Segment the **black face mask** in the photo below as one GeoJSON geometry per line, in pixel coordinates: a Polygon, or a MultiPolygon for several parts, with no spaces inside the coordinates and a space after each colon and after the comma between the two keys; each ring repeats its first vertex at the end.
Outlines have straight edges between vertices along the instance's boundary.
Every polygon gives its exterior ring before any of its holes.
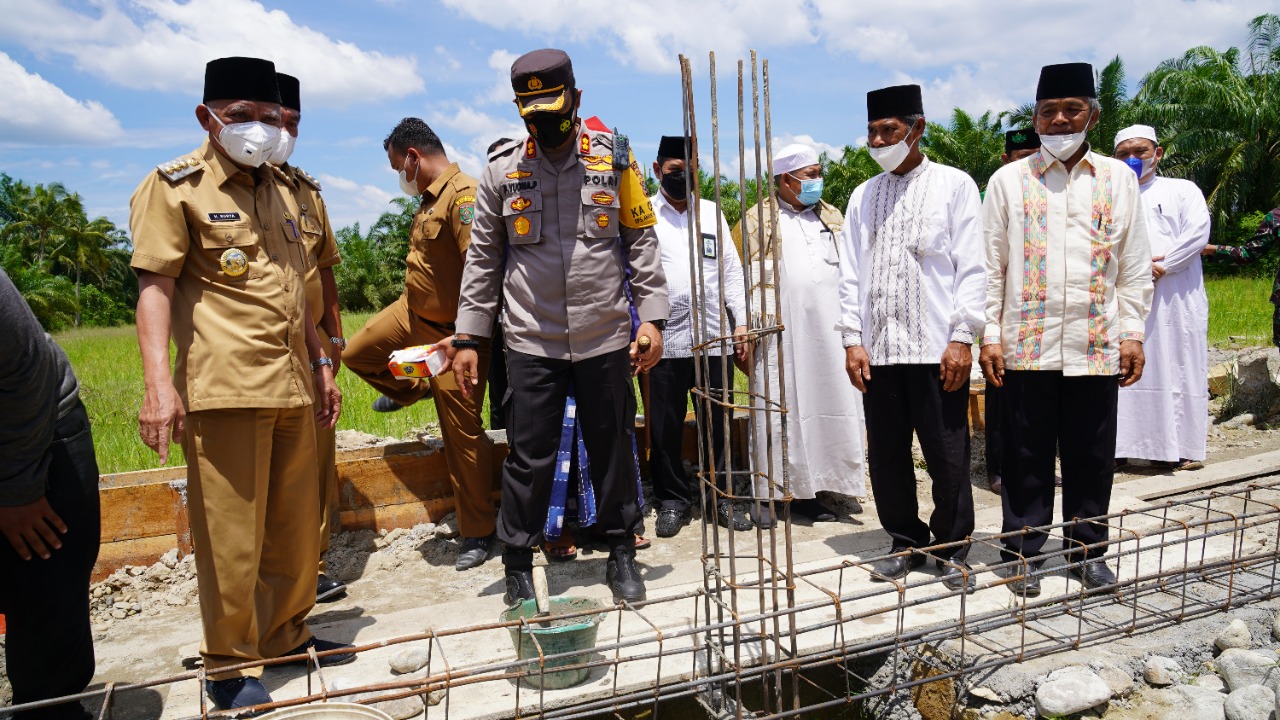
{"type": "Polygon", "coordinates": [[[574,113],[571,109],[568,113],[557,114],[543,113],[536,113],[527,119],[525,123],[530,135],[534,137],[540,146],[544,148],[558,148],[564,145],[572,134],[574,126],[574,113]]]}
{"type": "Polygon", "coordinates": [[[688,196],[688,189],[686,184],[687,178],[686,170],[676,170],[663,175],[661,179],[661,186],[664,192],[673,200],[682,201],[686,200],[688,196]]]}

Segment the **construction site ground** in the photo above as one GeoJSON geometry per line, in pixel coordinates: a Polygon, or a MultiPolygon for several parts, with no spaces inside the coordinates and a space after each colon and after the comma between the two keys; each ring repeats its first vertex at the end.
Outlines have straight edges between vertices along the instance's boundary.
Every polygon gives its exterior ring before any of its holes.
{"type": "MultiPolygon", "coordinates": [[[[502,566],[496,552],[484,566],[460,573],[453,566],[459,542],[447,530],[428,525],[381,534],[366,531],[337,534],[329,557],[331,573],[349,584],[345,598],[316,606],[308,621],[318,637],[345,642],[365,643],[423,632],[428,629],[494,623],[504,608],[502,566]]],[[[198,656],[201,629],[191,563],[170,558],[149,568],[128,568],[96,586],[94,637],[98,664],[92,687],[164,677],[192,669],[198,656]]],[[[1241,468],[1280,467],[1280,430],[1210,426],[1209,458],[1204,469],[1174,474],[1141,467],[1117,475],[1113,512],[1164,486],[1194,490],[1240,474],[1241,468]]],[[[798,519],[791,533],[795,563],[800,566],[847,557],[872,557],[886,552],[889,544],[876,518],[874,498],[826,497],[843,515],[838,522],[814,524],[798,519]]],[[[651,514],[646,517],[653,546],[638,553],[651,598],[702,585],[703,531],[697,518],[675,538],[654,538],[651,514]]],[[[199,713],[198,686],[191,680],[121,696],[112,712],[118,720],[185,717],[199,713]]],[[[607,551],[583,538],[577,560],[552,564],[548,573],[551,594],[609,599],[603,583],[607,551]]],[[[393,680],[387,661],[401,646],[362,654],[354,664],[325,671],[328,685],[353,686],[393,680]]],[[[998,531],[1001,513],[999,497],[988,489],[982,451],[984,439],[980,432],[974,435],[973,479],[978,535],[998,531]]],[[[490,633],[485,642],[461,644],[448,661],[455,665],[514,657],[505,631],[490,633]]],[[[472,709],[452,705],[449,716],[500,717],[512,715],[515,682],[508,693],[494,693],[491,683],[472,709]]],[[[263,681],[278,699],[307,694],[305,669],[268,669],[263,681]]],[[[917,478],[922,517],[931,510],[927,472],[919,468],[917,478]]],[[[982,591],[973,600],[1007,605],[1008,593],[998,587],[982,591]]],[[[737,533],[737,544],[744,554],[755,553],[756,533],[737,533]]],[[[996,561],[995,554],[975,552],[969,559],[976,564],[996,561]]],[[[608,683],[601,670],[592,682],[608,683]]]]}

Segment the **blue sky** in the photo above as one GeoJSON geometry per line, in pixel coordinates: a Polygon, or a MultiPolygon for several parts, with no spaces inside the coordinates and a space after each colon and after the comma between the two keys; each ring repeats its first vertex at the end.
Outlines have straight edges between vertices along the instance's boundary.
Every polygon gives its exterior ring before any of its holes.
{"type": "Polygon", "coordinates": [[[798,138],[825,150],[863,142],[866,90],[911,81],[924,85],[926,115],[943,121],[955,105],[976,113],[1005,109],[1031,99],[1040,65],[1066,61],[1105,62],[1118,53],[1126,60],[1131,86],[1158,62],[1199,44],[1222,48],[1243,43],[1249,18],[1275,9],[1271,0],[1077,0],[1069,4],[1002,0],[932,0],[876,5],[855,0],[434,0],[0,0],[0,170],[30,183],[60,181],[84,197],[89,211],[127,227],[129,195],[147,172],[199,144],[202,132],[194,119],[206,60],[241,53],[269,58],[302,81],[303,122],[294,162],[322,180],[334,224],[370,223],[398,191],[380,142],[400,117],[415,115],[427,119],[465,170],[477,174],[485,146],[498,137],[521,132],[510,98],[509,67],[516,55],[541,47],[562,47],[572,56],[586,115],[596,114],[631,136],[637,156],[647,167],[661,135],[679,132],[682,125],[677,54],[693,56],[704,162],[710,162],[708,50],[718,52],[724,170],[737,176],[735,61],[754,48],[771,63],[775,147],[798,138]]]}

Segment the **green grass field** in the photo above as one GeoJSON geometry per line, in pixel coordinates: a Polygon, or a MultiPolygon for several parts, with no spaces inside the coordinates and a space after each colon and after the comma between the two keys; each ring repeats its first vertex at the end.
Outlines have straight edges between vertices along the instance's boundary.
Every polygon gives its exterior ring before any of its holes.
{"type": "MultiPolygon", "coordinates": [[[[100,470],[107,473],[158,467],[158,457],[142,444],[137,432],[137,416],[143,393],[142,370],[133,326],[65,331],[54,336],[67,353],[81,382],[81,392],[94,426],[94,437],[100,470]]],[[[1209,339],[1213,344],[1227,345],[1231,338],[1245,338],[1241,345],[1262,345],[1270,342],[1272,307],[1269,303],[1270,281],[1263,279],[1237,278],[1209,278],[1206,283],[1210,305],[1209,339]]],[[[345,399],[338,429],[354,429],[380,436],[402,438],[413,431],[438,422],[433,402],[425,402],[393,414],[376,414],[370,407],[378,393],[344,369],[337,378],[345,399]]],[[[350,337],[368,321],[369,314],[344,315],[344,329],[350,337]]],[[[181,466],[185,461],[177,446],[168,464],[181,466]]],[[[487,398],[483,418],[488,418],[487,398]]]]}

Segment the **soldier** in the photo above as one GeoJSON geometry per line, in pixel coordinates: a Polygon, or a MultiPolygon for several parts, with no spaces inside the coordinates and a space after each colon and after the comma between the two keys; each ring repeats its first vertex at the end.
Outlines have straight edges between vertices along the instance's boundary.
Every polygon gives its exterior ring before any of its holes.
{"type": "MultiPolygon", "coordinates": [[[[279,143],[268,161],[279,167],[281,176],[292,200],[292,214],[296,217],[306,248],[306,270],[305,279],[307,304],[316,323],[316,331],[331,360],[336,375],[341,363],[341,354],[345,346],[333,267],[341,261],[318,181],[299,168],[288,163],[297,138],[300,121],[300,83],[295,77],[278,72],[277,80],[282,100],[282,130],[279,143]]],[[[345,584],[328,576],[325,558],[330,542],[330,521],[337,482],[336,457],[336,428],[317,425],[317,439],[320,504],[319,540],[320,538],[316,602],[335,599],[345,593],[345,584]]]]}
{"type": "Polygon", "coordinates": [[[605,579],[616,599],[634,602],[645,598],[645,586],[635,565],[635,534],[642,520],[633,447],[635,400],[630,369],[647,370],[662,357],[662,334],[669,309],[652,208],[644,191],[641,174],[623,136],[586,127],[577,117],[582,93],[576,89],[570,58],[561,50],[543,49],[519,57],[511,67],[516,106],[531,135],[496,150],[481,179],[473,239],[464,272],[453,367],[458,384],[471,394],[482,380],[483,356],[477,355],[502,301],[510,391],[506,417],[510,450],[504,465],[498,534],[505,544],[506,600],[509,605],[532,597],[532,548],[541,541],[546,526],[566,398],[576,389],[577,416],[597,497],[598,522],[611,548],[605,579]],[[641,321],[633,343],[628,291],[641,321]]]}
{"type": "MultiPolygon", "coordinates": [[[[1270,248],[1280,244],[1280,206],[1265,214],[1263,219],[1257,227],[1256,234],[1241,246],[1219,245],[1208,244],[1200,253],[1218,260],[1226,260],[1239,264],[1244,264],[1258,261],[1270,248]]],[[[1280,268],[1277,269],[1269,300],[1274,305],[1273,318],[1273,344],[1280,348],[1280,268]]]]}
{"type": "Polygon", "coordinates": [[[198,149],[162,165],[142,181],[131,198],[132,265],[139,275],[137,326],[146,389],[139,418],[141,439],[167,461],[170,438],[181,441],[188,463],[188,496],[204,635],[201,652],[208,677],[205,690],[220,710],[271,702],[257,668],[220,673],[227,666],[314,650],[334,652],[319,659],[326,666],[354,660],[347,646],[314,638],[304,622],[315,601],[318,511],[315,423],[332,428],[340,412],[340,395],[307,307],[304,280],[307,249],[276,172],[264,164],[276,145],[281,119],[274,65],[267,60],[235,57],[211,61],[206,68],[203,100],[194,113],[209,137],[198,149]],[[178,349],[174,373],[170,376],[169,336],[178,349]]]}
{"type": "MultiPolygon", "coordinates": [[[[396,379],[387,367],[388,357],[392,351],[411,346],[438,343],[453,334],[458,308],[458,297],[475,209],[476,181],[451,163],[438,136],[419,118],[403,118],[383,143],[391,168],[399,173],[401,190],[421,200],[411,230],[404,295],[374,317],[351,340],[347,355],[348,368],[379,391],[397,409],[417,402],[431,392],[438,411],[462,539],[454,567],[461,572],[484,563],[491,550],[495,525],[491,493],[494,479],[490,454],[480,415],[484,392],[463,394],[448,373],[424,381],[396,379]]],[[[488,373],[489,348],[484,347],[476,378],[483,383],[488,373]]]]}

